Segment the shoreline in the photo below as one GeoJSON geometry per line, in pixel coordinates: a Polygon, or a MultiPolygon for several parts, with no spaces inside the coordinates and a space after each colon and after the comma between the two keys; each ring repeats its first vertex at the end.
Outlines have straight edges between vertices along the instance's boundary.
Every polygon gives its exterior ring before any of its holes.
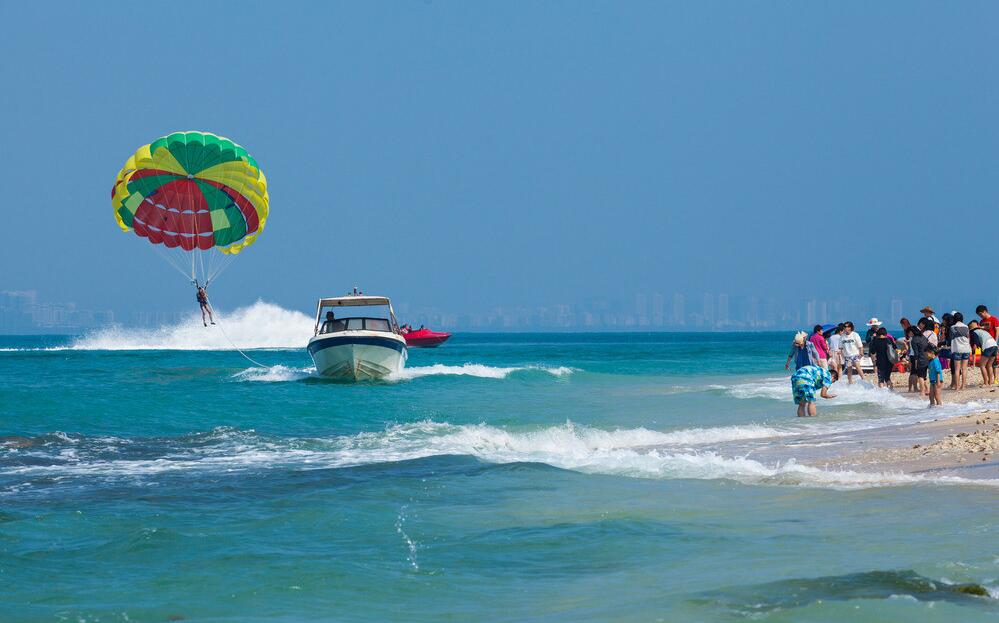
{"type": "MultiPolygon", "coordinates": [[[[981,401],[988,404],[972,413],[952,416],[913,424],[905,424],[872,429],[857,434],[856,441],[847,448],[840,447],[834,454],[806,459],[805,463],[818,468],[846,470],[860,472],[899,472],[912,475],[953,476],[970,479],[999,479],[999,407],[990,404],[999,398],[999,386],[980,387],[980,371],[973,367],[967,377],[973,384],[960,391],[948,390],[949,372],[945,371],[945,383],[942,397],[944,405],[981,401]]],[[[908,398],[927,401],[927,418],[933,418],[933,410],[928,407],[928,397],[907,391],[908,373],[893,373],[892,378],[895,392],[908,398]]],[[[870,381],[872,375],[865,375],[865,380],[870,381]]]]}

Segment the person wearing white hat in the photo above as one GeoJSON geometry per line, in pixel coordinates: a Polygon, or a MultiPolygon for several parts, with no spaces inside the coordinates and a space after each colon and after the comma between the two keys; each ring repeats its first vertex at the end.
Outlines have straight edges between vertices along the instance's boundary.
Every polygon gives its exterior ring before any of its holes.
{"type": "Polygon", "coordinates": [[[802,331],[795,334],[790,352],[786,362],[785,369],[790,370],[791,361],[795,360],[795,370],[810,365],[818,366],[819,355],[814,345],[807,340],[808,334],[802,331]]]}
{"type": "Polygon", "coordinates": [[[868,329],[865,335],[864,340],[865,345],[869,346],[875,335],[877,331],[882,325],[881,321],[876,317],[872,317],[866,324],[868,329]]]}

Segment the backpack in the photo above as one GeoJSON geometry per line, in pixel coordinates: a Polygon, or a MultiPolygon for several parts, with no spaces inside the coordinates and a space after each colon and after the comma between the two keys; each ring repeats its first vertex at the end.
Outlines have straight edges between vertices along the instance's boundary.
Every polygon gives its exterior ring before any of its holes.
{"type": "Polygon", "coordinates": [[[807,352],[810,365],[819,365],[819,361],[820,359],[818,351],[815,345],[810,341],[806,339],[806,343],[805,347],[807,352]]]}
{"type": "Polygon", "coordinates": [[[889,341],[887,352],[887,358],[893,367],[899,361],[898,352],[896,346],[889,341]]]}
{"type": "Polygon", "coordinates": [[[918,366],[922,367],[927,365],[928,361],[927,357],[925,353],[925,348],[930,344],[927,338],[921,334],[917,334],[912,337],[910,341],[911,347],[918,366]]]}

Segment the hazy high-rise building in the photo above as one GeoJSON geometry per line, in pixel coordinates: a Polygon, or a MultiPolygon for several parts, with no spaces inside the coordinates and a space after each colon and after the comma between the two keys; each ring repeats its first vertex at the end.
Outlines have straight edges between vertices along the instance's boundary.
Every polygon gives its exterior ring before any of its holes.
{"type": "Polygon", "coordinates": [[[751,328],[757,327],[761,324],[760,311],[760,305],[759,298],[755,296],[750,296],[747,301],[746,312],[746,319],[747,325],[751,328]]]}
{"type": "Polygon", "coordinates": [[[896,322],[903,317],[903,313],[902,311],[903,307],[903,301],[899,299],[892,299],[890,303],[891,314],[888,320],[891,322],[896,322]]]}
{"type": "Polygon", "coordinates": [[[718,326],[724,326],[728,325],[730,321],[729,310],[729,298],[727,294],[719,294],[718,297],[717,322],[718,326]]]}
{"type": "Polygon", "coordinates": [[[715,324],[715,315],[714,298],[713,294],[707,293],[703,294],[702,313],[703,323],[708,327],[713,327],[715,324]]]}
{"type": "Polygon", "coordinates": [[[809,328],[816,324],[816,302],[814,299],[806,302],[806,306],[805,323],[809,328]]]}
{"type": "Polygon", "coordinates": [[[652,300],[651,321],[654,326],[662,327],[665,323],[665,319],[664,298],[662,294],[656,293],[652,295],[652,300]]]}
{"type": "Polygon", "coordinates": [[[0,294],[0,306],[13,310],[24,311],[37,305],[37,291],[5,291],[0,294]]]}
{"type": "Polygon", "coordinates": [[[648,299],[647,295],[643,293],[640,293],[635,295],[635,312],[637,323],[642,326],[646,326],[649,324],[648,305],[648,299]]]}
{"type": "Polygon", "coordinates": [[[686,315],[685,306],[685,296],[682,294],[674,294],[673,298],[672,313],[672,324],[682,326],[685,324],[686,315]]]}

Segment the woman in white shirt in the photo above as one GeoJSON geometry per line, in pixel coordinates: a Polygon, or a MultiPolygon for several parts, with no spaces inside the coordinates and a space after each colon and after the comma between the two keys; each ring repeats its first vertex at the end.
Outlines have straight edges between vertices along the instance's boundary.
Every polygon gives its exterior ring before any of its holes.
{"type": "Polygon", "coordinates": [[[960,390],[965,387],[966,373],[966,367],[972,351],[970,340],[970,329],[963,321],[963,315],[960,311],[953,314],[953,324],[948,328],[946,338],[951,350],[951,372],[952,380],[951,389],[960,390]]]}
{"type": "Polygon", "coordinates": [[[860,364],[860,359],[863,355],[864,349],[862,338],[854,331],[854,323],[847,321],[844,325],[844,333],[842,334],[840,346],[849,384],[853,384],[853,370],[855,369],[861,381],[864,380],[863,374],[860,364]]]}

